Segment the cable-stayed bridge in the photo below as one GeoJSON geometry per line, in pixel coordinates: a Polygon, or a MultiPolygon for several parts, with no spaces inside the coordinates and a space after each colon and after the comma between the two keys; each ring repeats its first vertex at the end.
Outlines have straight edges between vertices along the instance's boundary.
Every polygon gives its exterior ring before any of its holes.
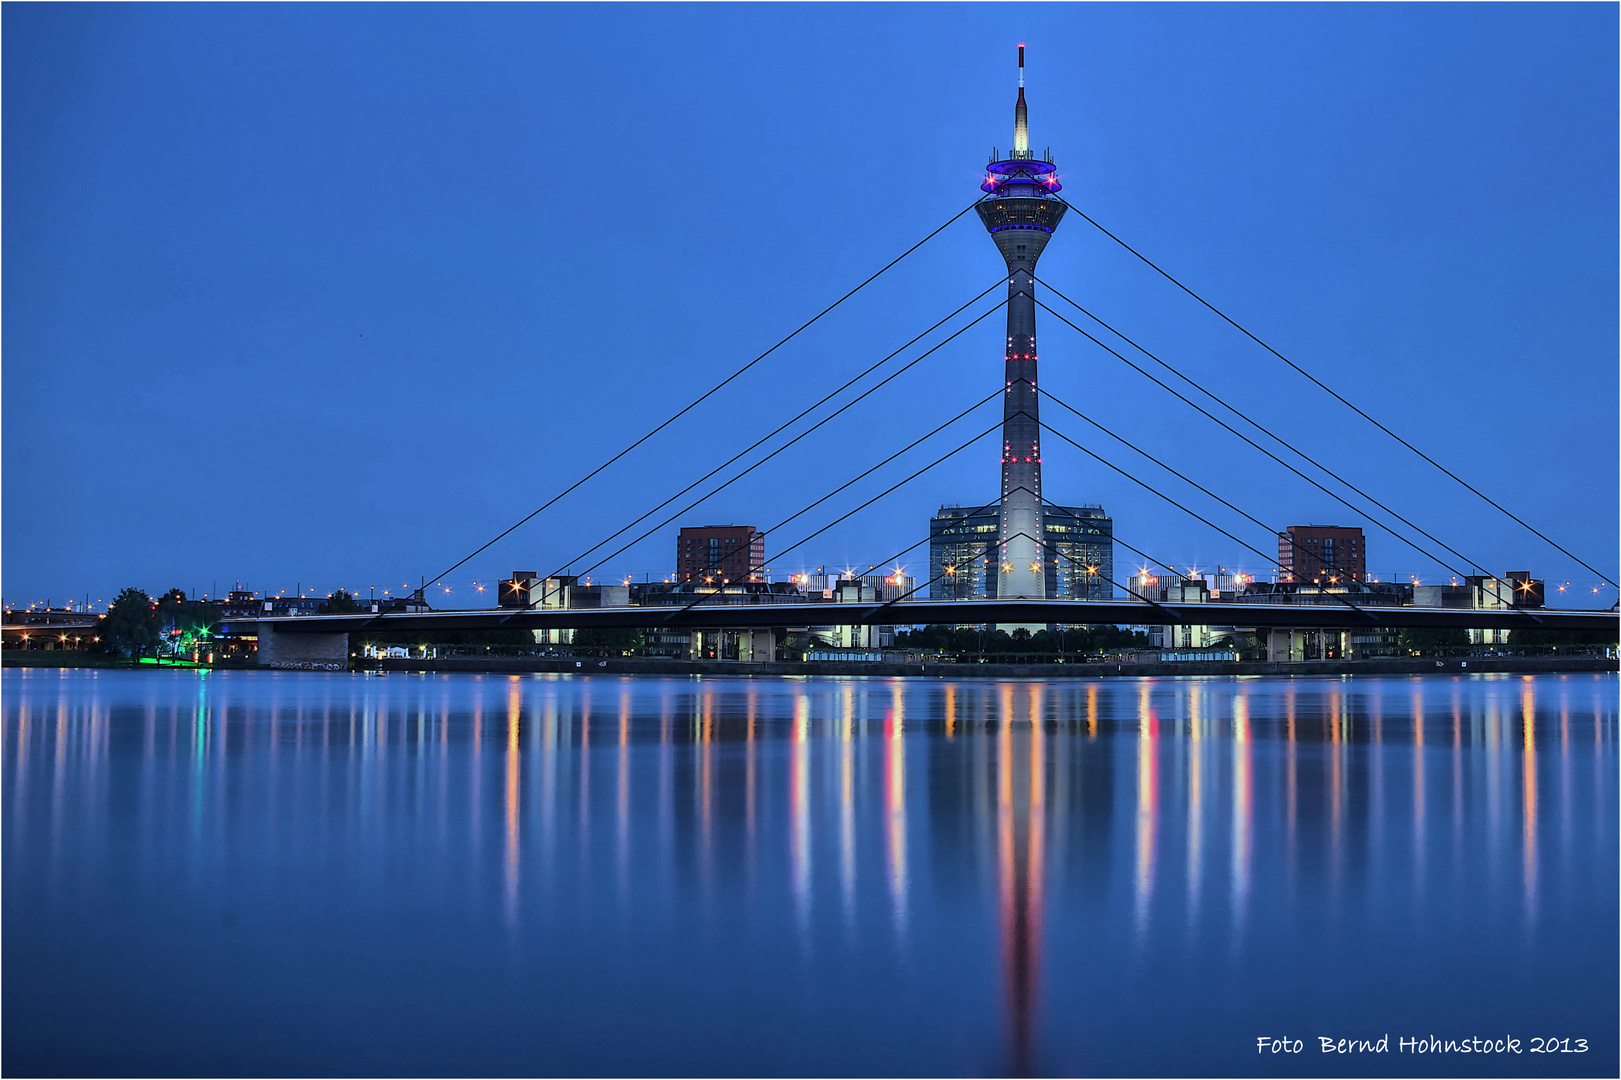
{"type": "MultiPolygon", "coordinates": [[[[839,625],[995,624],[1012,627],[1090,624],[1181,625],[1347,629],[1614,630],[1613,611],[1546,609],[1522,596],[1500,597],[1489,607],[1439,608],[1400,604],[1355,572],[1296,581],[1292,602],[1174,602],[1140,592],[1093,565],[1068,568],[1106,586],[1116,599],[1059,599],[1045,595],[1044,565],[1069,557],[1044,534],[1041,437],[1056,438],[1272,566],[1284,561],[1273,543],[1299,546],[1291,534],[1251,513],[1203,481],[1039,384],[1036,332],[1037,309],[1143,377],[1158,390],[1412,552],[1458,579],[1501,581],[1506,577],[1346,477],[1321,454],[1300,446],[1210,390],[1037,274],[1038,259],[1067,213],[1083,220],[1318,390],[1434,469],[1440,482],[1459,485],[1500,513],[1507,526],[1529,533],[1615,590],[1617,581],[1434,458],[1273,347],[1066,199],[1050,153],[1038,156],[1030,145],[1021,48],[1013,146],[1006,155],[993,152],[977,198],[814,316],[557,494],[438,574],[422,576],[417,598],[639,449],[788,344],[974,210],[1004,258],[1006,273],[921,332],[700,477],[557,567],[544,581],[577,580],[597,571],[784,454],[991,316],[1005,313],[1004,380],[956,414],[764,530],[777,561],[1000,432],[1001,484],[996,498],[973,513],[993,512],[999,521],[984,599],[925,599],[940,575],[884,603],[781,602],[777,596],[736,604],[725,585],[763,580],[766,564],[754,565],[730,581],[676,581],[638,606],[561,608],[544,595],[527,608],[351,614],[227,620],[231,628],[261,627],[264,635],[316,638],[386,630],[650,628],[749,629],[839,625]],[[838,499],[921,447],[952,444],[928,463],[842,513],[838,499]],[[1084,441],[1067,427],[1076,419],[1108,442],[1084,441]],[[986,425],[982,410],[1001,400],[1001,418],[986,425]]],[[[1177,577],[1176,568],[1116,535],[1112,543],[1177,577]]],[[[928,542],[926,538],[869,564],[887,565],[928,542]]]]}

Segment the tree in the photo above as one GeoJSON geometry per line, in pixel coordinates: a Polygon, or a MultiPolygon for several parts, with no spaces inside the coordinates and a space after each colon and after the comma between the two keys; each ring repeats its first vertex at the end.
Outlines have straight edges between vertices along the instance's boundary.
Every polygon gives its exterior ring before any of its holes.
{"type": "Polygon", "coordinates": [[[1533,627],[1512,629],[1508,642],[1513,648],[1599,647],[1616,645],[1618,640],[1617,629],[1613,627],[1607,630],[1553,630],[1533,627]]]}
{"type": "Polygon", "coordinates": [[[160,643],[175,653],[187,652],[211,637],[213,624],[219,619],[219,605],[206,602],[189,600],[182,590],[176,588],[170,590],[157,602],[155,616],[160,643]]]}
{"type": "Polygon", "coordinates": [[[1132,631],[1116,625],[1097,625],[1089,628],[1087,632],[1087,647],[1089,651],[1097,653],[1135,649],[1146,649],[1149,645],[1149,639],[1147,634],[1141,631],[1132,631]]]}
{"type": "Polygon", "coordinates": [[[1467,630],[1461,629],[1408,628],[1399,631],[1397,641],[1399,649],[1414,655],[1426,655],[1443,648],[1466,646],[1468,642],[1467,630]]]}
{"type": "Polygon", "coordinates": [[[573,643],[576,647],[601,649],[608,653],[627,655],[641,649],[645,642],[644,630],[633,628],[605,628],[595,629],[583,628],[575,631],[573,643]]]}
{"type": "Polygon", "coordinates": [[[929,649],[948,652],[957,650],[962,647],[958,640],[959,632],[954,627],[943,625],[925,625],[898,630],[896,634],[896,640],[899,645],[923,649],[929,649]]]}
{"type": "Polygon", "coordinates": [[[115,650],[130,656],[136,663],[146,651],[156,647],[161,637],[153,600],[142,589],[130,587],[122,590],[115,599],[104,619],[101,636],[115,650]]]}
{"type": "Polygon", "coordinates": [[[1147,648],[1148,637],[1144,634],[1109,625],[1099,625],[1064,631],[1059,634],[1043,629],[1031,634],[1020,630],[1011,635],[1004,631],[960,630],[943,624],[899,630],[896,636],[897,643],[907,647],[953,652],[967,656],[1000,653],[1043,654],[1093,654],[1124,648],[1147,648]]]}
{"type": "Polygon", "coordinates": [[[318,613],[325,614],[352,613],[366,610],[355,597],[343,589],[339,589],[328,597],[326,601],[318,607],[318,613]]]}

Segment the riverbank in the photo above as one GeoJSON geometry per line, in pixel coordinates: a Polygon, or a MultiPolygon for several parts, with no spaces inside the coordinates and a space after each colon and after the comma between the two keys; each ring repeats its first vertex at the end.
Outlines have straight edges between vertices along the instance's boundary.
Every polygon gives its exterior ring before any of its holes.
{"type": "MultiPolygon", "coordinates": [[[[0,667],[129,669],[142,668],[173,668],[206,669],[211,666],[206,664],[146,657],[136,666],[127,658],[107,654],[73,650],[16,650],[0,653],[0,667]]],[[[241,667],[240,663],[229,666],[241,667]]]]}
{"type": "MultiPolygon", "coordinates": [[[[449,672],[503,674],[543,673],[688,676],[841,676],[1070,679],[1074,678],[1269,675],[1304,676],[1590,672],[1617,671],[1617,661],[1601,657],[1525,657],[1413,658],[1297,662],[1209,662],[1006,664],[988,663],[778,662],[686,661],[646,658],[610,658],[468,657],[427,660],[401,659],[357,662],[354,670],[393,672],[449,672]]],[[[73,651],[16,651],[0,655],[0,667],[146,670],[208,667],[184,662],[156,663],[149,658],[136,668],[127,659],[73,651]]],[[[236,670],[253,669],[252,665],[235,663],[214,666],[236,670]]]]}
{"type": "Polygon", "coordinates": [[[107,654],[91,653],[73,650],[17,650],[0,653],[0,668],[112,668],[117,667],[128,668],[132,666],[127,658],[119,658],[107,654]]]}
{"type": "Polygon", "coordinates": [[[724,661],[686,661],[644,658],[578,658],[451,657],[434,660],[388,660],[372,662],[359,669],[396,672],[564,673],[735,676],[835,675],[840,676],[914,676],[968,678],[1039,678],[1046,679],[1202,675],[1289,675],[1293,676],[1585,672],[1616,671],[1618,662],[1602,657],[1532,657],[1404,658],[1286,663],[1217,661],[1205,662],[1016,664],[973,663],[791,662],[751,663],[724,661]]]}

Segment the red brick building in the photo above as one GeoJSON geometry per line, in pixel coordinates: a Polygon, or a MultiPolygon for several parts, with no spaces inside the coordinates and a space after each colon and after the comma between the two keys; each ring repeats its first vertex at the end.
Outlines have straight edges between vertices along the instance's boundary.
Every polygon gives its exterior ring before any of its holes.
{"type": "Polygon", "coordinates": [[[1366,553],[1363,532],[1359,527],[1311,526],[1291,526],[1278,534],[1280,582],[1318,582],[1328,585],[1332,581],[1362,581],[1366,579],[1366,553]]]}
{"type": "Polygon", "coordinates": [[[685,527],[680,530],[677,543],[676,562],[677,581],[715,582],[764,581],[764,534],[752,526],[713,525],[700,527],[685,527]]]}

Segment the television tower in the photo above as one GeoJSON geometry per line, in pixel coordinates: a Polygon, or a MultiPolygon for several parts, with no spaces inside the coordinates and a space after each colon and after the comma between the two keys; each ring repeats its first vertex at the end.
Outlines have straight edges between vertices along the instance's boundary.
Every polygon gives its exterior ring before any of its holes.
{"type": "Polygon", "coordinates": [[[1061,189],[1049,151],[1038,160],[1030,150],[1024,86],[1024,44],[1018,46],[1018,79],[1013,148],[1008,157],[1000,160],[994,149],[982,188],[988,194],[975,208],[1005,260],[1009,273],[999,540],[996,597],[1044,598],[1046,553],[1043,528],[1035,318],[1034,271],[1038,259],[1067,207],[1051,195],[1061,189]]]}

